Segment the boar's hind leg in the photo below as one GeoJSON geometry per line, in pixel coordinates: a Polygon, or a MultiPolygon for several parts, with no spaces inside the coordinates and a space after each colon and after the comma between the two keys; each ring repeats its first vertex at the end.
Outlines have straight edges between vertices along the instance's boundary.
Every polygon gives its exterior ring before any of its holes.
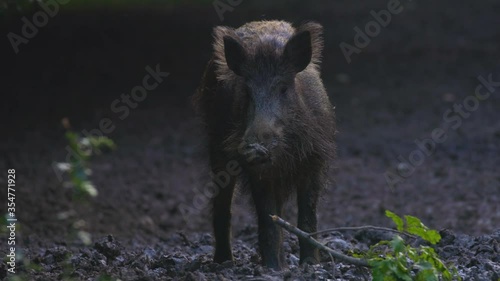
{"type": "MultiPolygon", "coordinates": [[[[235,182],[235,178],[231,178],[226,186],[219,187],[219,191],[215,196],[213,200],[213,225],[215,240],[215,247],[214,262],[221,263],[228,260],[233,260],[231,248],[231,206],[235,182]]],[[[214,174],[217,174],[217,171],[213,170],[214,174]]],[[[215,181],[213,185],[218,185],[215,181]]]]}
{"type": "MultiPolygon", "coordinates": [[[[323,184],[318,178],[310,177],[307,184],[305,183],[297,188],[298,218],[298,228],[306,232],[311,233],[317,231],[317,222],[316,211],[319,194],[323,184]]],[[[299,238],[300,254],[300,263],[317,263],[319,259],[318,249],[313,246],[303,239],[299,238]]]]}
{"type": "Polygon", "coordinates": [[[281,198],[275,194],[273,189],[269,186],[254,185],[252,188],[252,196],[255,203],[258,221],[259,237],[259,247],[263,265],[277,270],[281,270],[284,263],[284,254],[282,246],[282,229],[273,222],[270,215],[276,215],[281,216],[283,204],[281,198]]]}

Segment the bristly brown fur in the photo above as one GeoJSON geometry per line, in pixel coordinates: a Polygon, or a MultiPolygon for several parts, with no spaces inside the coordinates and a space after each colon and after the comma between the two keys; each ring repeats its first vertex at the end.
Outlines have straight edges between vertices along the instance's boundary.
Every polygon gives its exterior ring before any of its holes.
{"type": "Polygon", "coordinates": [[[214,40],[213,46],[214,52],[214,61],[216,65],[216,72],[218,81],[234,81],[240,78],[228,68],[224,52],[224,44],[223,40],[224,36],[229,36],[234,38],[243,43],[247,52],[251,56],[255,55],[258,49],[266,46],[266,42],[269,38],[269,33],[280,31],[273,39],[278,38],[280,44],[276,51],[278,55],[282,53],[283,48],[288,40],[295,34],[302,31],[309,31],[311,35],[311,40],[313,48],[312,57],[310,66],[319,70],[322,56],[323,42],[322,33],[323,29],[321,25],[314,22],[308,22],[303,24],[296,29],[287,22],[283,21],[261,21],[257,22],[250,22],[236,29],[224,26],[215,27],[213,32],[214,40]],[[259,33],[254,31],[259,29],[259,33]]]}
{"type": "MultiPolygon", "coordinates": [[[[296,28],[284,21],[260,21],[248,23],[236,29],[228,27],[215,27],[214,32],[214,53],[206,68],[201,85],[193,99],[193,103],[206,125],[211,169],[214,176],[214,186],[220,187],[213,199],[213,225],[216,244],[214,262],[232,260],[230,225],[233,193],[237,185],[252,194],[259,225],[259,245],[263,264],[279,270],[284,264],[281,230],[270,219],[269,214],[282,215],[283,205],[292,193],[297,193],[298,227],[307,232],[315,232],[317,228],[316,208],[319,195],[327,183],[329,163],[335,155],[335,114],[320,76],[320,64],[323,45],[321,25],[312,22],[306,23],[296,28]],[[262,151],[269,156],[266,164],[253,165],[245,155],[262,151]]],[[[318,251],[300,239],[300,263],[318,260],[318,251]]]]}

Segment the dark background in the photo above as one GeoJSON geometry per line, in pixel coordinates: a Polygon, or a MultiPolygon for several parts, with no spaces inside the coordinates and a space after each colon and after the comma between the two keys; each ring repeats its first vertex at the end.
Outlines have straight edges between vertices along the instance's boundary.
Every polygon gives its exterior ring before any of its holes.
{"type": "MultiPolygon", "coordinates": [[[[332,183],[324,194],[319,213],[319,228],[354,225],[391,225],[384,215],[384,209],[417,216],[432,228],[446,228],[470,234],[488,233],[500,226],[500,89],[481,103],[457,130],[450,130],[448,139],[402,183],[390,190],[383,174],[399,164],[398,154],[406,158],[416,147],[414,139],[428,138],[434,128],[444,126],[443,113],[473,93],[480,75],[500,78],[500,1],[401,1],[404,10],[393,18],[360,54],[354,54],[348,64],[339,47],[340,42],[353,43],[356,25],[362,29],[372,18],[369,11],[386,9],[388,1],[244,1],[226,14],[221,22],[211,1],[127,3],[117,6],[110,3],[86,5],[75,2],[60,7],[60,12],[15,54],[7,39],[8,32],[21,33],[23,15],[30,19],[37,8],[23,7],[21,11],[11,8],[2,11],[1,34],[1,117],[0,170],[16,168],[18,213],[23,236],[49,241],[65,238],[72,220],[56,220],[57,213],[73,208],[88,222],[87,230],[96,235],[111,233],[117,236],[150,239],[166,237],[177,231],[210,232],[209,210],[202,210],[184,221],[179,208],[183,204],[192,205],[194,195],[208,182],[208,172],[203,135],[190,103],[211,53],[211,29],[218,24],[237,27],[250,20],[284,19],[297,25],[306,20],[315,20],[324,26],[325,49],[322,75],[338,117],[338,158],[331,173],[332,183]],[[92,179],[100,193],[98,197],[81,206],[71,201],[71,192],[59,182],[51,166],[54,161],[63,162],[66,156],[64,133],[60,120],[67,116],[76,131],[96,129],[103,117],[111,118],[117,127],[109,136],[118,144],[118,151],[95,158],[92,179]],[[147,65],[153,67],[158,64],[171,75],[123,120],[110,110],[111,102],[141,83],[147,65]]],[[[238,199],[234,208],[235,237],[255,223],[246,199],[238,199]]],[[[294,220],[295,211],[291,203],[286,217],[294,220]]],[[[0,211],[5,212],[6,204],[2,203],[0,211]]]]}

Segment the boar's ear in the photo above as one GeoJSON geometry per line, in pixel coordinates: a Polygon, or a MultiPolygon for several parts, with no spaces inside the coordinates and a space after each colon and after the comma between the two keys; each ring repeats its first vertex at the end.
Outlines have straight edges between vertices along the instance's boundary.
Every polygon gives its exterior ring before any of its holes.
{"type": "Polygon", "coordinates": [[[241,67],[244,62],[246,58],[246,53],[244,48],[239,41],[230,36],[223,36],[224,46],[224,52],[227,64],[229,68],[237,75],[241,76],[241,67]]]}
{"type": "Polygon", "coordinates": [[[289,63],[293,66],[296,72],[300,72],[306,68],[309,64],[311,62],[312,54],[311,35],[309,31],[301,31],[290,38],[285,47],[284,52],[284,60],[289,63]]]}

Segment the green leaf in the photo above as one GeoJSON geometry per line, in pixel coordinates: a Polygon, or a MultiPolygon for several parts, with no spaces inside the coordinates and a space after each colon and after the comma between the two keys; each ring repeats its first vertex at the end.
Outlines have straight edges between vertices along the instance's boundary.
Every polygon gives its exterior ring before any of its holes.
{"type": "Polygon", "coordinates": [[[396,235],[390,243],[391,246],[394,251],[394,252],[399,253],[404,251],[405,249],[405,244],[403,239],[398,235],[396,235]]]}
{"type": "Polygon", "coordinates": [[[424,225],[419,219],[413,216],[406,215],[405,218],[407,224],[406,231],[411,234],[417,235],[423,239],[431,243],[431,244],[435,244],[441,240],[441,236],[440,235],[437,231],[433,230],[431,230],[424,225]]]}
{"type": "Polygon", "coordinates": [[[94,186],[90,181],[86,181],[82,183],[81,187],[82,191],[86,193],[88,195],[92,197],[96,197],[98,193],[97,189],[94,186]]]}
{"type": "Polygon", "coordinates": [[[415,266],[417,269],[422,270],[432,270],[434,268],[432,264],[430,262],[426,261],[422,261],[418,262],[415,266]]]}
{"type": "Polygon", "coordinates": [[[398,260],[397,265],[397,267],[395,271],[395,274],[399,279],[407,281],[412,281],[412,279],[410,275],[409,276],[410,272],[406,266],[406,262],[403,262],[403,260],[398,260]]]}
{"type": "Polygon", "coordinates": [[[98,137],[92,136],[87,139],[92,150],[96,154],[100,154],[104,152],[116,149],[116,144],[110,138],[102,136],[103,137],[98,137]]]}
{"type": "Polygon", "coordinates": [[[439,278],[436,272],[431,268],[432,269],[430,269],[419,271],[417,275],[416,276],[416,280],[419,281],[439,281],[439,278]]]}
{"type": "Polygon", "coordinates": [[[385,213],[386,216],[392,219],[395,224],[396,224],[398,232],[399,231],[403,231],[404,229],[404,224],[402,218],[397,215],[394,213],[388,210],[386,210],[385,213]]]}

